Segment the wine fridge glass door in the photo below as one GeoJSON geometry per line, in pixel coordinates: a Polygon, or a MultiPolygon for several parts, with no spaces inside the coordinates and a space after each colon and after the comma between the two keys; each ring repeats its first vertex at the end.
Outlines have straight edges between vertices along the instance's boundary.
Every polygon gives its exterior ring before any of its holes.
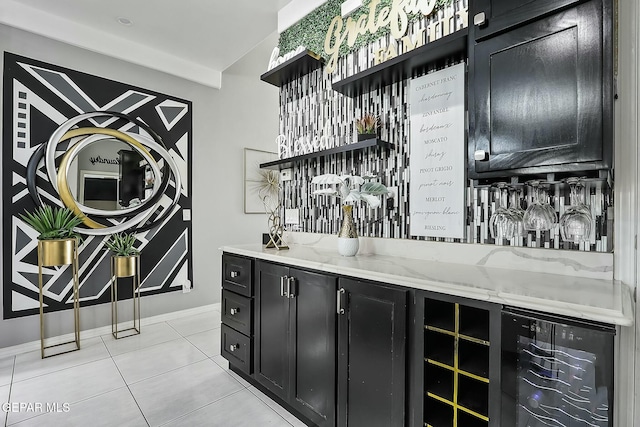
{"type": "Polygon", "coordinates": [[[516,427],[581,426],[613,427],[613,341],[615,329],[606,325],[582,323],[571,319],[564,319],[533,312],[504,311],[502,317],[502,424],[516,427]]]}

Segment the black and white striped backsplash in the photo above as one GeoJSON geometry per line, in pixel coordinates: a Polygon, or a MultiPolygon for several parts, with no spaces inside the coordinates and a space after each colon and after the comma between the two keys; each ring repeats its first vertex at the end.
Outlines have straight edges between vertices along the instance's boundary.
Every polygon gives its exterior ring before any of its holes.
{"type": "MultiPolygon", "coordinates": [[[[577,244],[562,242],[558,229],[546,232],[530,232],[524,237],[496,242],[490,235],[488,227],[489,218],[496,207],[495,193],[486,187],[475,187],[472,181],[467,182],[466,201],[467,207],[465,239],[420,238],[412,237],[408,202],[410,189],[409,174],[410,136],[408,94],[408,80],[382,87],[352,98],[343,95],[333,90],[331,83],[359,72],[373,65],[373,52],[393,41],[388,36],[340,59],[335,74],[329,75],[322,69],[316,70],[280,88],[280,133],[291,141],[305,138],[313,140],[326,135],[329,147],[342,146],[356,141],[355,120],[368,113],[379,116],[381,123],[379,138],[392,144],[392,149],[372,148],[356,153],[342,153],[304,161],[294,166],[292,180],[283,183],[283,208],[299,208],[301,221],[298,231],[337,234],[342,218],[340,201],[323,196],[312,196],[311,179],[317,175],[327,173],[379,176],[378,181],[395,191],[398,197],[385,199],[379,208],[371,209],[362,203],[354,207],[354,216],[360,236],[503,245],[608,252],[612,250],[612,189],[604,182],[587,183],[587,202],[591,207],[595,228],[589,244],[577,244]]],[[[558,184],[551,187],[551,202],[559,218],[570,203],[566,186],[558,184]]],[[[415,71],[413,78],[464,61],[463,56],[451,58],[444,63],[415,71]]],[[[440,11],[438,15],[418,21],[410,26],[409,33],[413,34],[433,23],[433,19],[442,19],[446,13],[440,11]]],[[[459,9],[467,7],[467,1],[457,0],[450,7],[459,9]]],[[[525,210],[531,197],[521,200],[521,207],[525,210]]]]}

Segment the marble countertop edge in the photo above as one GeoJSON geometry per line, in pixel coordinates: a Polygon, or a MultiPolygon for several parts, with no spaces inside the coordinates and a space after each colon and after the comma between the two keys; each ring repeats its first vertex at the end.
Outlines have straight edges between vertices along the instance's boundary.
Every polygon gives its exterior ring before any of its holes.
{"type": "MultiPolygon", "coordinates": [[[[260,248],[258,245],[234,245],[220,248],[224,252],[281,263],[297,267],[317,270],[329,273],[385,283],[417,289],[501,304],[622,326],[632,326],[634,321],[631,290],[621,282],[596,279],[586,279],[588,283],[612,286],[612,298],[620,301],[613,301],[615,307],[598,307],[570,301],[526,295],[503,291],[498,285],[496,289],[490,289],[474,286],[469,283],[457,283],[455,278],[436,279],[425,277],[414,277],[388,273],[381,271],[373,271],[348,264],[392,259],[395,267],[420,261],[408,258],[384,256],[364,256],[356,258],[343,258],[330,251],[319,250],[312,252],[318,259],[308,259],[310,253],[305,253],[300,257],[293,251],[260,248]]],[[[490,273],[505,274],[505,269],[464,265],[464,267],[472,267],[487,272],[487,277],[478,277],[479,281],[491,280],[490,273]]],[[[513,270],[513,274],[532,275],[542,275],[546,278],[556,276],[559,281],[567,279],[563,276],[546,273],[532,273],[513,270]]],[[[436,263],[448,266],[456,266],[456,264],[440,263],[436,261],[426,261],[424,263],[436,263]]],[[[455,276],[457,272],[453,271],[450,276],[455,276]]],[[[422,273],[413,270],[413,274],[422,273]]],[[[312,250],[306,247],[305,251],[312,250]]]]}

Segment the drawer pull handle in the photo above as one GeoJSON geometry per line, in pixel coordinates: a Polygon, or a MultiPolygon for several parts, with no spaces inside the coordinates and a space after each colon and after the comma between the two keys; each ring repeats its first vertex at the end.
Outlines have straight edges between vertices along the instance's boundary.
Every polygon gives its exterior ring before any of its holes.
{"type": "Polygon", "coordinates": [[[230,276],[231,278],[235,278],[239,277],[240,273],[237,271],[231,271],[230,276]]]}
{"type": "Polygon", "coordinates": [[[231,308],[230,311],[230,315],[233,316],[240,312],[240,308],[231,308]]]}
{"type": "Polygon", "coordinates": [[[240,345],[238,344],[231,344],[229,347],[230,352],[235,352],[238,348],[239,350],[240,345]]]}

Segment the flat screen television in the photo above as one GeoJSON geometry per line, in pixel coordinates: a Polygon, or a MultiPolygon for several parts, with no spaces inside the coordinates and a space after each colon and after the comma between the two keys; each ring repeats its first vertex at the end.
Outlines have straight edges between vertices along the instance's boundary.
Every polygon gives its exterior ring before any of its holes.
{"type": "Polygon", "coordinates": [[[84,187],[83,200],[117,201],[118,196],[118,179],[116,178],[105,177],[101,178],[93,177],[84,177],[84,187]]]}

